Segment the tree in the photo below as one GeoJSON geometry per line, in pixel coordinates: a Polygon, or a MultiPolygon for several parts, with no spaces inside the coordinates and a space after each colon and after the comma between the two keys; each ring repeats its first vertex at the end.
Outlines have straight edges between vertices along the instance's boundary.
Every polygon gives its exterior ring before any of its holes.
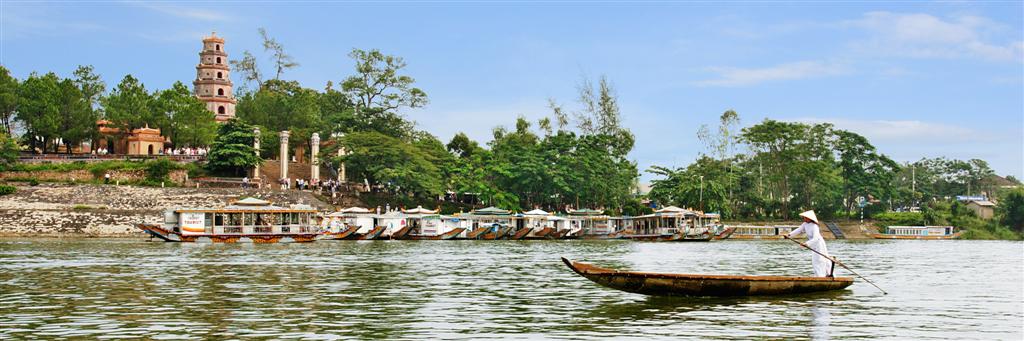
{"type": "Polygon", "coordinates": [[[1024,232],[1024,189],[1020,188],[1016,188],[1005,193],[997,205],[996,210],[1001,223],[1015,230],[1019,233],[1024,232]]]}
{"type": "Polygon", "coordinates": [[[46,152],[51,144],[59,135],[59,87],[60,79],[53,72],[40,76],[33,73],[19,86],[18,97],[18,112],[17,119],[22,122],[26,130],[25,137],[33,150],[37,149],[46,152]]]}
{"type": "Polygon", "coordinates": [[[350,95],[356,102],[358,112],[371,108],[376,108],[386,113],[403,107],[418,108],[426,105],[428,101],[426,93],[420,89],[413,86],[415,80],[409,76],[399,74],[407,65],[403,58],[385,54],[375,49],[367,51],[357,49],[353,49],[349,56],[356,61],[356,74],[345,79],[342,83],[342,90],[350,95]]]}
{"type": "Polygon", "coordinates": [[[475,152],[481,148],[476,141],[471,140],[465,133],[459,131],[446,146],[448,151],[462,158],[469,158],[475,152]]]}
{"type": "Polygon", "coordinates": [[[94,110],[99,103],[101,96],[106,90],[106,85],[102,80],[100,75],[95,74],[93,66],[79,65],[74,74],[74,82],[81,93],[90,110],[94,110]]]}
{"type": "Polygon", "coordinates": [[[241,75],[244,81],[240,90],[246,88],[250,82],[255,82],[256,85],[255,90],[259,90],[263,84],[262,75],[257,64],[256,58],[246,49],[242,54],[243,58],[239,60],[230,60],[230,63],[235,72],[241,75]]]}
{"type": "MultiPolygon", "coordinates": [[[[239,98],[236,108],[237,117],[250,124],[260,126],[267,138],[262,141],[270,141],[278,132],[286,130],[290,131],[292,137],[289,141],[290,146],[294,147],[308,144],[311,133],[321,131],[321,111],[319,106],[320,96],[315,90],[301,87],[298,82],[292,81],[269,80],[264,84],[263,88],[253,93],[249,93],[239,98]]],[[[277,154],[280,144],[272,143],[263,143],[263,155],[272,155],[277,154]]]]}
{"type": "Polygon", "coordinates": [[[220,126],[216,137],[209,151],[207,167],[213,170],[237,175],[245,173],[248,169],[260,165],[262,162],[253,145],[255,140],[254,127],[237,119],[231,119],[220,126]]]}
{"type": "Polygon", "coordinates": [[[263,46],[265,50],[271,52],[276,71],[274,80],[280,80],[280,76],[285,69],[291,69],[300,65],[294,61],[292,57],[284,52],[282,45],[273,38],[269,36],[265,28],[259,28],[258,30],[263,41],[263,46]]]}
{"type": "Polygon", "coordinates": [[[59,135],[68,153],[72,153],[72,146],[79,144],[85,140],[96,136],[96,123],[97,117],[94,110],[89,106],[88,99],[84,97],[75,81],[69,79],[65,79],[60,82],[58,86],[58,95],[57,99],[58,111],[58,125],[59,135]]]}
{"type": "Polygon", "coordinates": [[[376,132],[353,132],[335,140],[335,144],[320,154],[335,163],[344,162],[347,170],[357,178],[365,178],[372,184],[381,184],[394,193],[409,193],[413,195],[427,197],[443,194],[443,182],[439,168],[430,161],[438,154],[427,152],[413,144],[376,132]],[[340,146],[344,146],[349,154],[339,157],[333,152],[340,146]]]}
{"type": "Polygon", "coordinates": [[[18,109],[18,94],[19,84],[18,80],[10,75],[10,71],[5,66],[0,66],[0,123],[2,126],[3,132],[10,136],[13,132],[12,124],[18,109]]]}
{"type": "Polygon", "coordinates": [[[167,121],[165,117],[157,118],[152,109],[152,97],[141,82],[130,74],[125,76],[109,95],[101,99],[105,111],[106,119],[121,129],[121,134],[127,134],[133,129],[139,128],[151,124],[155,127],[161,127],[166,126],[167,121]]]}
{"type": "Polygon", "coordinates": [[[153,108],[157,114],[163,116],[163,121],[169,122],[168,126],[162,127],[164,136],[168,136],[177,147],[203,147],[208,146],[212,143],[217,132],[217,125],[214,114],[206,108],[205,104],[193,95],[191,91],[181,82],[175,82],[170,89],[161,91],[156,94],[153,108]]]}
{"type": "Polygon", "coordinates": [[[834,147],[839,159],[840,174],[842,178],[845,207],[848,216],[852,213],[857,197],[872,197],[880,199],[891,199],[894,194],[892,182],[900,168],[898,164],[884,155],[878,154],[874,146],[864,137],[858,134],[843,130],[834,130],[835,138],[834,147]]]}
{"type": "Polygon", "coordinates": [[[14,138],[4,132],[0,132],[0,170],[5,170],[14,165],[18,158],[20,149],[14,138]]]}

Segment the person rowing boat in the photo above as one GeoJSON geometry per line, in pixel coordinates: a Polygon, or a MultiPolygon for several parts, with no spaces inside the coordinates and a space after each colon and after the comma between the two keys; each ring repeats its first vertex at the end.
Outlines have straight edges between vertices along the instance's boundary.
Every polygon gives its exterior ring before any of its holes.
{"type": "Polygon", "coordinates": [[[806,246],[815,251],[812,255],[812,266],[816,277],[833,277],[833,273],[835,264],[830,258],[826,244],[821,235],[818,218],[813,210],[809,210],[800,214],[804,221],[799,227],[783,237],[789,239],[793,238],[803,232],[807,237],[806,246]]]}

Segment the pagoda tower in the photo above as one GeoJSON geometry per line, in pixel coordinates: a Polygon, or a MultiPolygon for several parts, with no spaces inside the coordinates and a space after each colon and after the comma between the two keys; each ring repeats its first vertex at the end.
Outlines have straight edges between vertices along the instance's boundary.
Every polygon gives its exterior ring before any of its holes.
{"type": "Polygon", "coordinates": [[[197,76],[194,82],[195,95],[202,101],[206,103],[208,109],[215,113],[217,122],[224,122],[235,117],[235,106],[237,102],[233,95],[233,87],[229,75],[229,69],[227,55],[224,48],[224,39],[216,36],[215,32],[203,39],[203,50],[199,53],[200,63],[196,66],[197,76]]]}

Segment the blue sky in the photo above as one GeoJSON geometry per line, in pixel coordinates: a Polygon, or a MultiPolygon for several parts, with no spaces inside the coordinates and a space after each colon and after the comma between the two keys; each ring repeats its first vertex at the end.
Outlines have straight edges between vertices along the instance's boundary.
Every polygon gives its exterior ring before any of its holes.
{"type": "Polygon", "coordinates": [[[1024,178],[1024,13],[1021,2],[914,2],[878,3],[857,1],[822,4],[795,2],[647,3],[429,2],[356,3],[348,2],[30,2],[0,1],[0,62],[21,79],[33,71],[53,71],[68,77],[78,64],[93,64],[111,88],[128,72],[141,79],[150,90],[168,88],[174,81],[192,82],[201,37],[213,31],[226,39],[226,51],[235,58],[248,49],[263,59],[266,73],[271,65],[260,45],[257,29],[264,26],[301,65],[283,76],[321,90],[329,79],[335,83],[352,73],[352,62],[346,55],[352,48],[377,49],[406,58],[407,71],[430,96],[429,106],[402,113],[445,141],[459,131],[486,142],[496,124],[511,126],[520,114],[532,120],[549,115],[548,97],[573,108],[576,86],[582,76],[610,78],[618,92],[624,124],[638,136],[633,156],[643,170],[651,165],[686,166],[704,149],[695,136],[700,124],[715,125],[721,112],[734,108],[747,126],[770,119],[809,122],[829,122],[869,137],[882,152],[901,162],[927,157],[978,158],[989,161],[998,174],[1024,178]]]}

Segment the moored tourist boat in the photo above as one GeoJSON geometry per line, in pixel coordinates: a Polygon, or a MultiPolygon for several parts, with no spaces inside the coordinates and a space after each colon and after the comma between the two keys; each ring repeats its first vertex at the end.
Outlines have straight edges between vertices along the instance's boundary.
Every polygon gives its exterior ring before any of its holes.
{"type": "Polygon", "coordinates": [[[363,240],[372,240],[385,239],[387,238],[381,235],[384,233],[387,228],[384,226],[376,226],[368,232],[359,234],[354,239],[363,240]]]}
{"type": "Polygon", "coordinates": [[[766,226],[744,225],[736,225],[727,227],[733,229],[733,233],[727,238],[732,239],[781,239],[798,226],[766,226]]]}
{"type": "Polygon", "coordinates": [[[959,237],[962,232],[957,230],[952,226],[888,226],[885,233],[874,233],[870,235],[876,239],[907,239],[930,240],[938,240],[955,239],[959,237]]]}
{"type": "Polygon", "coordinates": [[[337,232],[325,231],[320,237],[319,235],[318,240],[346,240],[353,239],[357,236],[358,226],[349,226],[337,232]]]}
{"type": "Polygon", "coordinates": [[[320,233],[320,227],[313,221],[318,211],[307,205],[292,205],[288,207],[273,206],[271,202],[252,198],[246,198],[232,203],[222,208],[186,208],[165,210],[163,224],[138,224],[137,227],[154,237],[168,242],[209,242],[226,243],[241,242],[264,243],[291,242],[310,242],[315,240],[320,233]]]}
{"type": "Polygon", "coordinates": [[[509,239],[515,240],[519,240],[523,239],[529,234],[534,231],[533,230],[533,229],[529,227],[524,227],[514,231],[509,237],[509,239]]]}
{"type": "Polygon", "coordinates": [[[458,239],[459,235],[466,231],[466,229],[459,227],[460,228],[455,228],[449,231],[439,235],[410,235],[407,239],[416,240],[447,240],[458,239]]]}
{"type": "Polygon", "coordinates": [[[782,276],[748,276],[657,273],[621,271],[603,268],[562,258],[563,262],[576,273],[602,286],[633,293],[657,296],[744,296],[794,294],[836,290],[844,289],[854,283],[851,277],[804,277],[782,276]]]}
{"type": "Polygon", "coordinates": [[[628,233],[624,234],[622,238],[641,241],[709,241],[714,240],[716,225],[710,224],[708,219],[702,213],[673,206],[669,206],[658,210],[651,214],[631,218],[628,233]]]}

